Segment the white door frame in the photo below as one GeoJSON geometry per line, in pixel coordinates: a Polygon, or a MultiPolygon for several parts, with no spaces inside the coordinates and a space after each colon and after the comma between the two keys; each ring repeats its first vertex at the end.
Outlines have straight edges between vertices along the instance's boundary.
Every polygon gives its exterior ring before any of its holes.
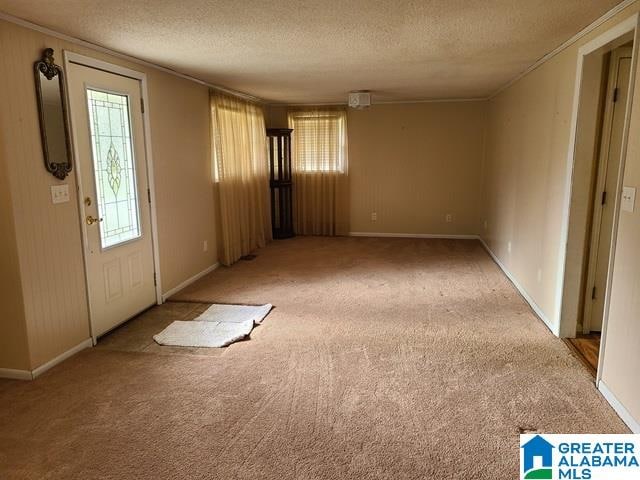
{"type": "MultiPolygon", "coordinates": [[[[563,307],[571,307],[571,312],[577,312],[580,298],[578,286],[569,284],[574,282],[565,282],[571,203],[573,188],[573,174],[575,161],[577,130],[582,82],[584,58],[595,51],[630,32],[634,32],[634,40],[628,98],[625,115],[622,142],[620,168],[616,190],[620,190],[624,174],[629,133],[630,115],[632,107],[639,43],[640,21],[640,15],[636,13],[584,45],[578,51],[577,65],[567,162],[567,170],[561,234],[560,267],[557,279],[556,294],[556,322],[557,334],[562,337],[571,337],[575,336],[577,325],[577,314],[563,315],[563,307]]],[[[618,227],[619,195],[615,196],[614,203],[614,220],[611,251],[610,255],[605,299],[603,324],[597,381],[599,382],[605,344],[610,296],[611,272],[615,257],[615,247],[618,227]]]]}
{"type": "MultiPolygon", "coordinates": [[[[158,305],[163,303],[162,297],[161,274],[159,256],[155,186],[154,181],[149,109],[147,78],[145,73],[133,70],[66,50],[63,51],[65,71],[69,71],[70,64],[72,63],[131,78],[141,82],[141,97],[145,108],[142,113],[146,162],[146,172],[150,194],[150,215],[152,235],[153,261],[154,261],[156,301],[158,305]]],[[[83,259],[85,275],[85,283],[87,291],[87,302],[89,313],[89,324],[91,336],[95,345],[97,340],[91,321],[92,315],[89,297],[89,276],[87,258],[88,240],[82,225],[82,218],[83,200],[81,195],[77,195],[78,199],[79,219],[82,231],[83,253],[83,259]]],[[[78,149],[74,127],[70,117],[71,127],[71,133],[75,162],[74,167],[78,193],[82,190],[82,182],[80,172],[78,149]]],[[[68,83],[68,75],[64,75],[68,83]]],[[[71,111],[69,105],[67,105],[68,111],[71,111]]]]}
{"type": "MultiPolygon", "coordinates": [[[[590,296],[592,287],[596,282],[596,267],[601,235],[603,229],[602,220],[604,212],[604,204],[598,193],[605,191],[607,172],[611,162],[608,154],[610,146],[614,108],[614,104],[607,97],[605,111],[602,121],[610,123],[602,128],[602,138],[597,140],[600,144],[601,149],[597,161],[594,196],[591,200],[594,207],[590,220],[592,226],[592,230],[589,240],[589,253],[587,257],[587,270],[586,275],[584,309],[582,329],[582,333],[587,334],[591,332],[593,309],[593,300],[590,296]],[[601,156],[603,151],[607,152],[606,157],[601,156]]],[[[606,81],[605,96],[613,93],[608,90],[613,79],[615,86],[619,80],[618,73],[618,65],[611,63],[606,81]]],[[[616,58],[616,49],[611,51],[612,63],[616,58]]]]}

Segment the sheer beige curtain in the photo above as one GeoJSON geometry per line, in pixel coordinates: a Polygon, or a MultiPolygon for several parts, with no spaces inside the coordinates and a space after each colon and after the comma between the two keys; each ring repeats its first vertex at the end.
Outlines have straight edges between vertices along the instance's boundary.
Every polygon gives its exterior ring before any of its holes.
{"type": "Polygon", "coordinates": [[[292,139],[292,160],[294,203],[294,229],[297,234],[320,235],[337,235],[349,233],[348,183],[347,113],[345,108],[305,108],[288,111],[289,128],[293,128],[292,139]]]}
{"type": "Polygon", "coordinates": [[[219,197],[221,229],[221,262],[226,265],[230,265],[256,248],[264,246],[271,238],[271,228],[269,198],[267,149],[265,123],[263,109],[257,105],[238,98],[211,91],[212,134],[214,169],[214,175],[219,197]]]}

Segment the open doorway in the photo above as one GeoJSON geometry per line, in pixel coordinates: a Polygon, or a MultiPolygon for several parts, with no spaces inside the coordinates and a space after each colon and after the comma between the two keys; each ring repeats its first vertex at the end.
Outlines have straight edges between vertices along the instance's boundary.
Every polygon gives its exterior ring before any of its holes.
{"type": "MultiPolygon", "coordinates": [[[[570,340],[573,346],[595,375],[597,368],[603,322],[605,297],[613,232],[615,198],[619,195],[617,182],[620,168],[625,115],[628,99],[633,44],[632,40],[617,47],[611,45],[606,48],[604,53],[596,52],[584,61],[596,63],[601,72],[593,71],[593,78],[584,77],[585,82],[600,83],[593,166],[591,178],[589,222],[586,232],[587,243],[583,265],[581,302],[576,337],[570,340]]],[[[623,42],[627,39],[623,38],[619,41],[623,42]]]]}
{"type": "Polygon", "coordinates": [[[623,24],[602,35],[580,49],[578,59],[578,79],[574,104],[574,135],[570,151],[571,185],[567,223],[567,249],[562,282],[562,303],[560,307],[560,334],[596,377],[602,342],[602,334],[605,330],[608,290],[619,203],[621,192],[621,177],[623,173],[634,79],[637,15],[623,24]]]}

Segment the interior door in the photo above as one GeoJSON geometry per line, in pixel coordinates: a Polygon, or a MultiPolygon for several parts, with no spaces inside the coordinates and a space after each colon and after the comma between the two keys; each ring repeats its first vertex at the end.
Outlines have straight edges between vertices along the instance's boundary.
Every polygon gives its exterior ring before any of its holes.
{"type": "Polygon", "coordinates": [[[586,286],[583,326],[584,333],[591,331],[601,331],[604,312],[604,303],[613,230],[615,201],[617,194],[618,178],[621,160],[623,132],[629,86],[632,51],[632,47],[620,47],[612,51],[610,63],[598,169],[590,254],[588,280],[586,286]]]}
{"type": "Polygon", "coordinates": [[[71,62],[68,70],[69,100],[76,147],[82,219],[92,332],[94,339],[136,315],[156,302],[152,231],[144,137],[140,81],[71,62]]]}

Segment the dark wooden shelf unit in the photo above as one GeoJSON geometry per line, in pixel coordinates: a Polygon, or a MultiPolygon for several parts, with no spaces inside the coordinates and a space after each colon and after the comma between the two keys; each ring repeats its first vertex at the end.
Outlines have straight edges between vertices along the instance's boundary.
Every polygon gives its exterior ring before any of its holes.
{"type": "Polygon", "coordinates": [[[267,132],[269,151],[271,204],[272,229],[274,239],[290,238],[294,236],[293,227],[293,207],[292,184],[291,155],[291,135],[292,129],[276,128],[268,128],[267,132]]]}

